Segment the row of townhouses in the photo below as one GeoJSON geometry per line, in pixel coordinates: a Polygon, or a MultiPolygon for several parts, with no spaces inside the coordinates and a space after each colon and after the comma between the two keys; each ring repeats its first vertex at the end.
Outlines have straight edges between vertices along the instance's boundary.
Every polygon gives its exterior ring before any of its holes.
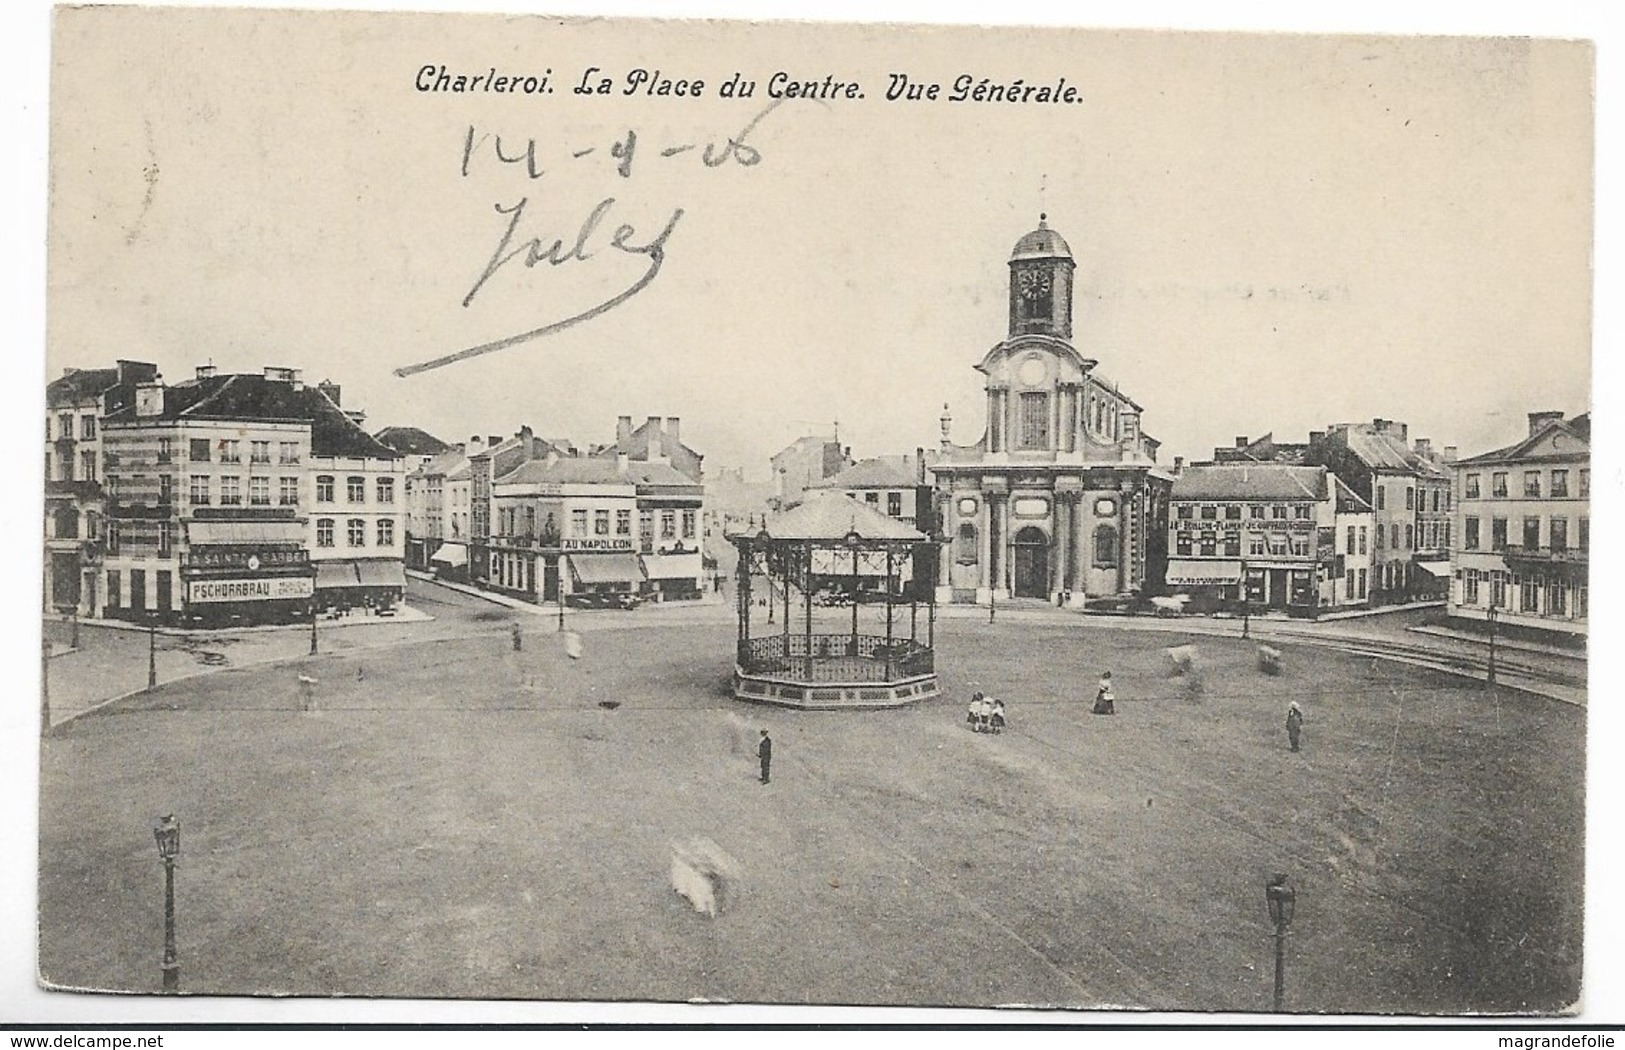
{"type": "Polygon", "coordinates": [[[317,610],[367,606],[389,610],[403,597],[404,465],[401,455],[372,437],[360,425],[361,414],[342,410],[337,385],[306,386],[299,370],[269,366],[262,374],[222,374],[204,365],[191,380],[167,385],[152,364],[120,361],[114,369],[71,370],[47,388],[49,419],[46,453],[46,608],[51,611],[152,622],[214,626],[305,621],[317,610]]]}
{"type": "Polygon", "coordinates": [[[614,443],[581,450],[567,439],[539,437],[527,426],[509,438],[477,436],[442,451],[407,477],[409,566],[531,602],[547,603],[628,597],[660,601],[698,598],[711,574],[704,548],[705,493],[701,455],[682,442],[679,418],[652,417],[634,429],[631,416],[621,416],[614,443]]]}

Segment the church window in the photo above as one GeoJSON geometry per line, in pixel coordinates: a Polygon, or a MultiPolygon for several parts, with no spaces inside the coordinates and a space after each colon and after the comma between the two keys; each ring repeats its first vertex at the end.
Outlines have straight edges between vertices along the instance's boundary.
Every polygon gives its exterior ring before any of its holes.
{"type": "Polygon", "coordinates": [[[969,523],[963,523],[959,528],[957,536],[955,558],[957,563],[969,565],[977,563],[977,534],[976,527],[969,523]]]}
{"type": "Polygon", "coordinates": [[[1049,448],[1049,396],[1048,392],[1025,392],[1020,395],[1020,405],[1021,415],[1020,424],[1021,443],[1024,448],[1049,448]]]}
{"type": "Polygon", "coordinates": [[[1094,566],[1104,568],[1116,567],[1117,563],[1118,534],[1116,528],[1110,525],[1100,525],[1094,532],[1094,566]]]}

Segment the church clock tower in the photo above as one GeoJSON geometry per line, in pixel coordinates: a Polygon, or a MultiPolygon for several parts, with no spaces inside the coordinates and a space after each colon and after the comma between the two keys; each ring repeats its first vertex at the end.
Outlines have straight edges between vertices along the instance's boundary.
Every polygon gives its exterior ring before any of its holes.
{"type": "Polygon", "coordinates": [[[1041,215],[1038,228],[1022,237],[1015,246],[1010,261],[1009,334],[1011,338],[1024,334],[1046,334],[1070,340],[1071,336],[1072,284],[1075,266],[1068,245],[1060,235],[1047,226],[1047,216],[1041,215]]]}

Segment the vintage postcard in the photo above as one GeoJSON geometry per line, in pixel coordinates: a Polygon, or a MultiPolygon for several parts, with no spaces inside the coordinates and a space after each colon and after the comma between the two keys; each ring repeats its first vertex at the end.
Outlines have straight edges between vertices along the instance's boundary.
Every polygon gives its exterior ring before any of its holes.
{"type": "Polygon", "coordinates": [[[1571,1017],[1586,1006],[1587,650],[1589,616],[1594,48],[1586,40],[955,27],[146,7],[58,8],[51,37],[40,748],[38,980],[55,995],[416,999],[994,1008],[1194,1014],[1571,1017]]]}

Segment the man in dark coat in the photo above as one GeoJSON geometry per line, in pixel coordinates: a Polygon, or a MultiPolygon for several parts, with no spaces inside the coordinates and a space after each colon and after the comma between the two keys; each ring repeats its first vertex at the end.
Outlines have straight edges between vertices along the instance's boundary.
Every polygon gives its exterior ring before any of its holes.
{"type": "Polygon", "coordinates": [[[1303,715],[1298,703],[1290,702],[1286,720],[1286,727],[1289,738],[1291,751],[1296,752],[1300,750],[1300,737],[1303,721],[1303,715]]]}
{"type": "Polygon", "coordinates": [[[760,783],[767,784],[770,780],[770,769],[772,753],[772,742],[767,729],[762,729],[758,749],[758,756],[760,763],[760,783]]]}

